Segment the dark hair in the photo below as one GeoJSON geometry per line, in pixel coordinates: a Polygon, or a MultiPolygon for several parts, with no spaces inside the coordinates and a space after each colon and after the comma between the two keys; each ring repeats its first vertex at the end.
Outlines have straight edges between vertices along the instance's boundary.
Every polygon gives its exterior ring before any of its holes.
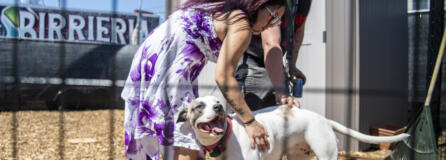
{"type": "MultiPolygon", "coordinates": [[[[239,9],[243,11],[246,15],[249,21],[251,26],[252,26],[255,21],[257,17],[257,13],[259,9],[267,5],[276,5],[274,4],[282,5],[284,4],[284,0],[188,0],[188,1],[184,3],[183,7],[180,9],[185,9],[192,8],[195,6],[206,4],[211,4],[211,3],[215,4],[211,7],[199,7],[195,8],[195,9],[202,11],[213,13],[217,13],[218,12],[223,14],[235,10],[239,9]],[[220,2],[222,3],[217,3],[220,2]]],[[[227,18],[228,14],[225,18],[227,18]]]]}

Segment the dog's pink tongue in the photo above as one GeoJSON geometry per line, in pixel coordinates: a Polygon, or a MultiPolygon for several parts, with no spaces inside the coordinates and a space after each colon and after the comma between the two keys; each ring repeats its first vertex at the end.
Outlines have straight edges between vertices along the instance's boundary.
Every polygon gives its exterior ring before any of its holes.
{"type": "Polygon", "coordinates": [[[210,132],[210,127],[208,123],[200,123],[202,124],[198,124],[200,125],[198,126],[201,131],[204,132],[210,132]]]}
{"type": "Polygon", "coordinates": [[[220,134],[224,132],[223,125],[221,123],[217,122],[211,122],[210,124],[211,132],[215,134],[220,134]]]}

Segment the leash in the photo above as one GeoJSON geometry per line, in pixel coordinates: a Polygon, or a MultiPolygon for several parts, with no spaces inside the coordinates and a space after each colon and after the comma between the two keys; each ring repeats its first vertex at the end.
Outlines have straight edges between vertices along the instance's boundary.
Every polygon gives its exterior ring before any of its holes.
{"type": "Polygon", "coordinates": [[[285,67],[288,74],[286,74],[286,82],[288,88],[287,88],[290,94],[291,95],[295,97],[302,97],[302,90],[303,84],[302,80],[298,79],[292,75],[291,70],[296,64],[292,64],[293,50],[294,39],[295,25],[295,19],[292,17],[296,15],[296,14],[299,4],[299,0],[286,0],[285,21],[286,28],[285,29],[285,37],[284,35],[285,43],[285,58],[286,62],[285,67]]]}

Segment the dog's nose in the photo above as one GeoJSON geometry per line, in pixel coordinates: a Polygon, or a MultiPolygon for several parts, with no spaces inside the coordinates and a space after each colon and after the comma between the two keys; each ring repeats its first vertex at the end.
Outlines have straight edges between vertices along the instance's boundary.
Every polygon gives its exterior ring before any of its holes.
{"type": "Polygon", "coordinates": [[[220,104],[216,104],[213,106],[213,110],[218,113],[223,113],[223,106],[220,104]]]}

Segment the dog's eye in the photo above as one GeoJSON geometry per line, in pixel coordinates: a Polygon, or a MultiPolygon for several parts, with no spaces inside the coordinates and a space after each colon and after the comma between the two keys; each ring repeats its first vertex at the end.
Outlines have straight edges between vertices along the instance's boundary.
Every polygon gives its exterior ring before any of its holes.
{"type": "Polygon", "coordinates": [[[201,105],[197,105],[195,108],[199,109],[204,108],[204,105],[200,104],[201,105]]]}

